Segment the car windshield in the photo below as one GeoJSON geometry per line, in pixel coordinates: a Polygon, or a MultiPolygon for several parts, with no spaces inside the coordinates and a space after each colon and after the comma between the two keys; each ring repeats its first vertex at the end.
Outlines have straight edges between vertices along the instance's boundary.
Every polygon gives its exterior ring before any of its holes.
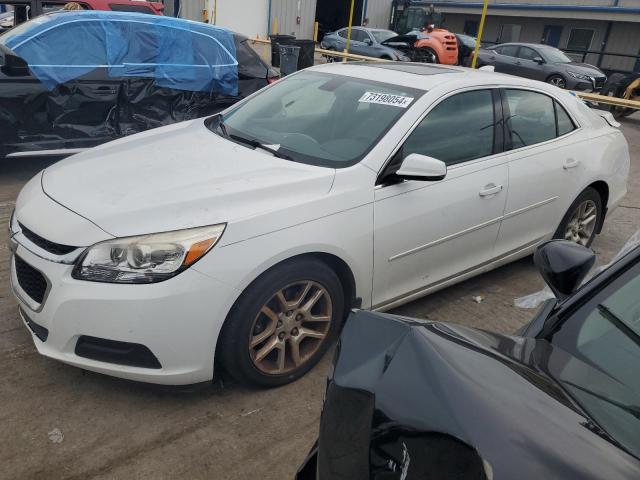
{"type": "Polygon", "coordinates": [[[398,34],[394,32],[389,30],[371,30],[371,32],[374,37],[378,43],[381,43],[387,40],[396,36],[398,34]]]}
{"type": "Polygon", "coordinates": [[[640,456],[640,374],[640,264],[636,264],[588,301],[584,306],[569,318],[550,339],[557,351],[549,364],[550,371],[604,431],[635,455],[640,456]],[[565,358],[563,352],[570,354],[565,358]]]}
{"type": "Polygon", "coordinates": [[[545,58],[546,61],[550,63],[569,63],[573,61],[564,53],[560,50],[553,48],[545,47],[547,48],[541,48],[540,50],[545,58]]]}
{"type": "Polygon", "coordinates": [[[0,35],[0,44],[5,45],[9,42],[12,38],[24,35],[33,28],[50,20],[50,17],[43,15],[27,22],[21,24],[15,27],[0,35]]]}
{"type": "Polygon", "coordinates": [[[248,101],[240,104],[224,115],[224,123],[221,127],[219,121],[209,121],[208,126],[214,133],[236,140],[241,139],[248,145],[257,143],[275,148],[283,155],[296,162],[335,168],[343,168],[357,163],[376,145],[378,141],[423,92],[419,90],[357,78],[310,71],[303,71],[280,81],[260,93],[248,101]]]}

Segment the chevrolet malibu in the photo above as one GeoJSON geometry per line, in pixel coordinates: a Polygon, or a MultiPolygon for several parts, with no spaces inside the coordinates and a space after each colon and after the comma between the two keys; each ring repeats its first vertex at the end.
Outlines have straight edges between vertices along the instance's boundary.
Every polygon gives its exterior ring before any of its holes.
{"type": "Polygon", "coordinates": [[[630,160],[626,141],[609,113],[592,111],[572,95],[548,84],[491,72],[394,62],[379,64],[333,64],[306,69],[255,94],[216,116],[175,124],[108,143],[55,164],[34,177],[19,194],[9,228],[12,251],[11,281],[21,314],[41,354],[88,370],[140,381],[167,384],[186,384],[208,381],[222,366],[241,382],[272,387],[292,381],[315,365],[339,332],[343,318],[352,306],[383,311],[529,254],[538,244],[551,238],[565,238],[588,246],[625,194],[630,160]]]}

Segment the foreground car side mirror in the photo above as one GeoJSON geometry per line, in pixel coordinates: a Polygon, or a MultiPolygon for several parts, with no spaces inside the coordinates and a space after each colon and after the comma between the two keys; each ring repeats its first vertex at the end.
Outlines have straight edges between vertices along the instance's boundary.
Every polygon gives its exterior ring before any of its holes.
{"type": "Polygon", "coordinates": [[[396,175],[404,179],[410,180],[427,181],[438,181],[445,178],[447,171],[447,167],[445,163],[440,160],[424,155],[413,153],[405,157],[396,175]]]}
{"type": "Polygon", "coordinates": [[[559,301],[563,301],[576,291],[595,263],[595,252],[581,245],[565,240],[551,240],[538,247],[534,254],[534,262],[543,278],[559,301]]]}
{"type": "Polygon", "coordinates": [[[545,62],[543,58],[538,56],[533,58],[533,61],[539,64],[544,64],[545,62]]]}

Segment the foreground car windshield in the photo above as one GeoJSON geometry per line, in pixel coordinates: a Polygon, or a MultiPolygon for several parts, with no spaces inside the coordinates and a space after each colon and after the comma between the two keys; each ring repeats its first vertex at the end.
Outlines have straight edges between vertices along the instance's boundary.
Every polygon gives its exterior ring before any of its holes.
{"type": "Polygon", "coordinates": [[[235,140],[247,140],[277,148],[279,152],[294,161],[333,168],[341,168],[355,164],[363,158],[366,154],[423,92],[413,89],[356,78],[312,72],[301,72],[275,84],[245,103],[234,108],[224,116],[224,128],[220,128],[220,122],[212,121],[207,126],[218,135],[226,135],[235,140]]]}
{"type": "Polygon", "coordinates": [[[569,63],[573,61],[563,52],[559,50],[551,48],[543,48],[541,50],[546,60],[550,63],[569,63]]]}

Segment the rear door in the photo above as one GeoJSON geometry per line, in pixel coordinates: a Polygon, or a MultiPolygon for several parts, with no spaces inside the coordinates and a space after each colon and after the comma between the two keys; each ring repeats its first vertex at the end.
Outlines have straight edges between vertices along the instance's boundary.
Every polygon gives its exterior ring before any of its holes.
{"type": "Polygon", "coordinates": [[[579,192],[586,167],[582,162],[595,153],[589,151],[593,143],[584,137],[577,124],[560,104],[547,94],[538,91],[521,89],[506,89],[502,90],[507,130],[506,144],[509,151],[509,192],[504,218],[496,246],[498,254],[512,253],[536,244],[552,236],[569,206],[579,192]]]}
{"type": "Polygon", "coordinates": [[[494,49],[495,55],[493,60],[495,67],[495,71],[502,73],[512,74],[516,74],[516,68],[518,45],[504,45],[494,49]]]}

